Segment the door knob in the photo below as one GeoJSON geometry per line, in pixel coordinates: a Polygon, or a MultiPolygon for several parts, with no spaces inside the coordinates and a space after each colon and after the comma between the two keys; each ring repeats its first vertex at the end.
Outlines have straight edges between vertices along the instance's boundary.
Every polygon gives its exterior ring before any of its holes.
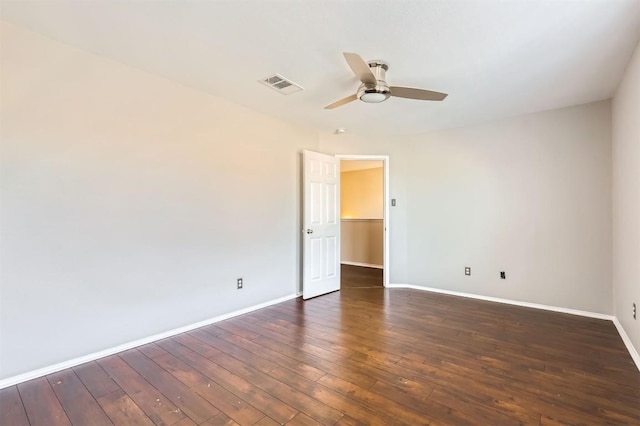
{"type": "Polygon", "coordinates": [[[307,229],[306,232],[308,234],[312,234],[313,232],[313,230],[311,229],[307,229]]]}

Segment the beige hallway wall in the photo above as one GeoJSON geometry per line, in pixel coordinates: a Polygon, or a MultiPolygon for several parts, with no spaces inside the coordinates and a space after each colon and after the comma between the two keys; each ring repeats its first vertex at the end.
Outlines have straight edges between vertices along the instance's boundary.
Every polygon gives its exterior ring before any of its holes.
{"type": "Polygon", "coordinates": [[[382,162],[380,162],[380,167],[360,170],[347,171],[341,173],[341,217],[346,218],[369,219],[383,219],[383,173],[382,162]]]}
{"type": "Polygon", "coordinates": [[[341,233],[341,257],[342,263],[359,265],[364,266],[373,266],[382,267],[383,263],[383,221],[374,219],[343,219],[341,233]]]}
{"type": "Polygon", "coordinates": [[[383,167],[378,167],[367,169],[341,172],[341,259],[343,263],[365,266],[372,266],[383,267],[383,167]]]}

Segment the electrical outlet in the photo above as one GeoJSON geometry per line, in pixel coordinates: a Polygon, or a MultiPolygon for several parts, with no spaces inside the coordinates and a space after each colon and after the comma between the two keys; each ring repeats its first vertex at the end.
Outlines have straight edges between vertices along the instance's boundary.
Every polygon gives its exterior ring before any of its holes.
{"type": "Polygon", "coordinates": [[[500,278],[502,279],[506,279],[506,272],[502,271],[500,273],[500,278]]]}
{"type": "Polygon", "coordinates": [[[637,310],[636,307],[636,303],[633,303],[633,318],[635,321],[636,317],[637,310]]]}
{"type": "Polygon", "coordinates": [[[237,281],[237,289],[243,289],[243,278],[238,278],[237,281]]]}
{"type": "Polygon", "coordinates": [[[395,207],[396,205],[396,199],[391,199],[391,206],[395,207]]]}
{"type": "Polygon", "coordinates": [[[471,268],[469,267],[465,267],[465,274],[466,276],[470,276],[471,274],[471,268]]]}

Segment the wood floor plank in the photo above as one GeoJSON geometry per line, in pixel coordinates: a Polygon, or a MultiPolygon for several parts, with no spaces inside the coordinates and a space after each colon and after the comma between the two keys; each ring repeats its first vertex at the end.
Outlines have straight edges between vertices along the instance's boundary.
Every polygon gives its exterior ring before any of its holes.
{"type": "Polygon", "coordinates": [[[136,349],[132,349],[119,354],[120,357],[139,374],[147,380],[150,384],[161,392],[174,404],[190,418],[198,424],[203,422],[218,414],[219,410],[212,405],[149,358],[136,349]]]}
{"type": "MultiPolygon", "coordinates": [[[[257,422],[254,426],[278,426],[282,424],[282,423],[276,421],[266,416],[264,418],[257,422]]],[[[286,423],[287,424],[291,424],[291,421],[286,423]]]]}
{"type": "MultiPolygon", "coordinates": [[[[426,396],[418,390],[417,392],[410,392],[385,382],[379,382],[370,390],[379,394],[399,403],[399,404],[417,409],[421,412],[428,413],[430,418],[443,422],[444,424],[467,425],[473,425],[478,423],[469,419],[463,414],[459,413],[456,409],[440,404],[430,398],[432,391],[426,396]]],[[[530,423],[524,422],[524,424],[536,424],[537,421],[530,423]]]]}
{"type": "Polygon", "coordinates": [[[18,389],[26,411],[29,422],[33,426],[41,425],[48,426],[71,425],[70,421],[46,378],[42,377],[18,385],[18,389]]]}
{"type": "Polygon", "coordinates": [[[121,389],[106,372],[101,368],[97,362],[93,361],[73,368],[74,371],[92,395],[96,399],[119,390],[121,389]]]}
{"type": "Polygon", "coordinates": [[[229,321],[223,321],[203,328],[206,331],[214,335],[218,335],[222,333],[228,333],[236,335],[248,340],[252,340],[259,335],[236,325],[229,321]]]}
{"type": "Polygon", "coordinates": [[[305,363],[313,367],[323,371],[340,371],[340,374],[348,378],[353,383],[357,383],[363,387],[370,387],[375,383],[375,379],[360,373],[356,370],[349,369],[324,358],[319,357],[313,348],[304,345],[298,346],[290,338],[271,331],[252,324],[245,323],[241,325],[261,334],[252,341],[260,345],[305,363]]]}
{"type": "Polygon", "coordinates": [[[197,426],[199,425],[192,420],[192,419],[187,417],[174,424],[173,426],[197,426]]]}
{"type": "Polygon", "coordinates": [[[157,389],[150,384],[139,374],[118,356],[114,355],[99,360],[98,363],[109,375],[144,412],[155,424],[165,425],[171,425],[184,418],[185,414],[157,389]]]}
{"type": "Polygon", "coordinates": [[[0,425],[14,425],[16,426],[29,425],[28,418],[17,388],[16,386],[11,386],[0,390],[0,425]]]}
{"type": "Polygon", "coordinates": [[[225,353],[221,352],[210,360],[220,367],[218,371],[203,359],[198,359],[196,355],[190,355],[191,362],[199,362],[204,365],[209,365],[210,374],[223,374],[223,370],[227,370],[236,376],[240,377],[250,383],[255,387],[273,396],[297,410],[304,412],[312,417],[325,422],[335,423],[342,415],[329,407],[304,395],[294,392],[291,387],[225,353]]]}
{"type": "Polygon", "coordinates": [[[266,328],[280,334],[289,339],[295,339],[295,336],[303,335],[305,344],[319,356],[331,361],[350,357],[357,353],[363,353],[373,356],[377,355],[384,359],[397,360],[402,356],[399,354],[394,354],[373,349],[371,345],[375,345],[377,338],[369,333],[364,339],[360,339],[357,343],[346,347],[345,343],[353,343],[353,340],[346,336],[344,339],[335,339],[335,331],[327,332],[326,328],[321,332],[314,332],[313,323],[303,326],[294,323],[278,320],[271,318],[272,322],[267,325],[263,321],[262,325],[266,328]]]}
{"type": "Polygon", "coordinates": [[[327,374],[317,381],[330,389],[332,389],[356,401],[373,407],[377,410],[381,410],[382,414],[386,414],[390,415],[397,420],[405,424],[411,424],[415,425],[422,424],[433,424],[435,419],[429,417],[427,413],[423,412],[422,414],[414,411],[412,406],[399,404],[380,395],[369,391],[339,378],[331,374],[327,374]]]}
{"type": "Polygon", "coordinates": [[[284,368],[277,368],[269,374],[275,377],[291,386],[298,391],[310,396],[333,408],[338,411],[355,419],[366,424],[377,425],[386,425],[398,423],[392,417],[374,410],[373,408],[355,401],[341,393],[298,375],[284,368]]]}
{"type": "Polygon", "coordinates": [[[231,419],[225,414],[221,412],[216,416],[215,416],[201,425],[208,426],[239,426],[239,424],[231,419]]]}
{"type": "Polygon", "coordinates": [[[195,330],[189,334],[193,336],[211,347],[218,349],[218,354],[214,354],[213,357],[218,356],[221,351],[235,358],[250,364],[255,368],[266,373],[277,367],[277,364],[267,359],[261,355],[255,354],[216,336],[214,336],[201,330],[195,330]]]}
{"type": "Polygon", "coordinates": [[[459,393],[447,392],[437,387],[430,396],[429,401],[430,402],[447,408],[447,415],[442,417],[441,421],[450,418],[450,410],[455,410],[456,415],[466,419],[472,424],[499,424],[504,425],[515,424],[535,424],[539,419],[539,415],[533,415],[525,420],[510,416],[500,411],[478,404],[470,404],[471,399],[460,397],[459,393]]]}
{"type": "Polygon", "coordinates": [[[273,395],[285,403],[319,421],[325,423],[334,424],[343,414],[315,399],[303,394],[297,392],[287,384],[280,381],[258,370],[243,362],[224,353],[221,353],[211,360],[235,374],[241,377],[268,393],[273,395]]]}
{"type": "MultiPolygon", "coordinates": [[[[196,352],[190,351],[178,359],[178,354],[186,352],[177,347],[180,343],[175,342],[170,348],[177,356],[173,354],[158,358],[157,362],[162,364],[169,372],[189,386],[193,388],[196,392],[216,406],[225,416],[216,415],[214,419],[223,419],[227,417],[240,424],[254,424],[266,415],[233,392],[242,394],[245,390],[248,398],[255,393],[248,383],[226,371],[196,352]],[[218,381],[225,385],[219,385],[218,381]]],[[[273,409],[278,410],[277,403],[273,409]]]]}
{"type": "Polygon", "coordinates": [[[193,335],[191,334],[181,334],[173,338],[174,341],[183,345],[197,353],[208,358],[217,355],[220,351],[220,350],[204,343],[193,335]]]}
{"type": "Polygon", "coordinates": [[[356,420],[349,416],[345,415],[334,425],[337,426],[364,426],[367,424],[356,420]]]}
{"type": "Polygon", "coordinates": [[[294,406],[279,398],[277,394],[267,391],[257,383],[246,379],[229,370],[227,365],[223,366],[192,353],[188,358],[188,362],[193,366],[221,385],[235,393],[239,397],[245,400],[253,406],[260,410],[265,414],[281,423],[285,423],[298,414],[298,409],[294,406]]]}
{"type": "Polygon", "coordinates": [[[332,362],[352,355],[358,351],[347,348],[346,353],[342,353],[339,351],[331,351],[330,342],[324,341],[320,339],[314,339],[306,333],[302,334],[298,332],[294,331],[275,323],[270,323],[255,317],[250,320],[262,328],[273,332],[279,335],[281,339],[307,350],[317,356],[332,362]],[[305,337],[300,340],[299,337],[301,335],[305,337]]]}
{"type": "Polygon", "coordinates": [[[154,343],[148,343],[150,344],[143,345],[137,348],[137,349],[148,357],[152,359],[157,358],[155,357],[161,356],[167,353],[167,351],[161,348],[161,347],[154,343]]]}
{"type": "Polygon", "coordinates": [[[322,423],[319,423],[303,413],[300,413],[290,421],[286,424],[289,426],[322,426],[322,423]]]}
{"type": "Polygon", "coordinates": [[[347,379],[352,383],[357,384],[364,388],[369,388],[376,382],[376,378],[356,368],[346,367],[343,365],[342,360],[337,360],[338,363],[333,362],[317,357],[311,352],[287,345],[283,345],[277,341],[264,337],[260,337],[254,340],[254,341],[264,346],[283,353],[309,364],[317,368],[326,372],[330,371],[347,379]]]}
{"type": "Polygon", "coordinates": [[[102,425],[113,425],[109,418],[72,369],[67,369],[47,376],[49,382],[57,397],[70,420],[73,424],[102,425]]]}
{"type": "Polygon", "coordinates": [[[115,426],[139,425],[140,426],[150,426],[155,425],[151,420],[143,411],[122,389],[116,391],[97,398],[97,401],[105,412],[109,417],[115,426]]]}
{"type": "MultiPolygon", "coordinates": [[[[187,363],[169,354],[156,359],[156,362],[184,383],[194,389],[209,385],[212,381],[232,393],[237,397],[269,416],[283,423],[294,417],[298,412],[276,398],[200,355],[194,353],[184,359],[187,363]]],[[[210,401],[215,405],[215,401],[210,401]]]]}
{"type": "Polygon", "coordinates": [[[153,360],[163,368],[183,383],[192,389],[209,384],[211,380],[190,366],[180,359],[171,354],[168,353],[153,360]]]}
{"type": "Polygon", "coordinates": [[[180,356],[188,354],[194,351],[181,344],[176,341],[174,337],[177,337],[177,336],[172,337],[164,339],[154,343],[166,351],[180,357],[180,356]]]}
{"type": "Polygon", "coordinates": [[[316,380],[326,374],[326,372],[312,366],[260,345],[252,341],[237,335],[226,333],[224,333],[217,336],[245,349],[255,354],[259,354],[273,361],[277,362],[278,366],[284,366],[299,374],[312,380],[316,380]]]}
{"type": "Polygon", "coordinates": [[[194,389],[206,399],[210,401],[215,401],[217,408],[234,421],[242,425],[255,423],[264,417],[263,413],[245,401],[239,398],[213,381],[206,385],[194,389]]]}
{"type": "MultiPolygon", "coordinates": [[[[470,405],[476,407],[480,410],[487,409],[495,410],[513,418],[521,419],[523,423],[530,423],[531,419],[535,417],[534,411],[543,407],[548,411],[550,407],[547,401],[541,399],[539,393],[528,392],[516,387],[512,381],[494,383],[491,377],[484,374],[480,375],[474,370],[470,369],[470,374],[464,374],[465,369],[460,366],[454,366],[453,373],[441,365],[437,366],[413,362],[407,365],[400,365],[377,360],[369,362],[378,368],[395,372],[399,374],[413,375],[414,379],[420,382],[428,382],[435,388],[445,389],[468,401],[474,401],[470,405]]],[[[394,394],[390,393],[388,397],[392,398],[394,394]]],[[[379,382],[376,386],[380,386],[379,382]]]]}
{"type": "MultiPolygon", "coordinates": [[[[574,390],[548,376],[539,376],[540,372],[531,370],[529,375],[522,377],[511,375],[508,383],[501,384],[501,389],[495,388],[495,381],[503,377],[485,369],[482,375],[478,375],[474,369],[460,363],[454,364],[445,362],[439,364],[435,367],[442,376],[466,378],[474,381],[470,383],[481,382],[484,388],[493,387],[491,401],[501,401],[501,409],[515,406],[522,407],[527,406],[532,407],[539,403],[548,406],[561,405],[568,409],[572,409],[577,412],[597,412],[599,407],[608,407],[612,400],[602,396],[598,396],[600,389],[590,388],[583,382],[580,390],[574,390]]],[[[431,374],[434,367],[427,364],[416,365],[412,362],[408,363],[403,360],[401,364],[424,374],[431,374]]],[[[455,386],[455,382],[449,387],[455,386]]]]}

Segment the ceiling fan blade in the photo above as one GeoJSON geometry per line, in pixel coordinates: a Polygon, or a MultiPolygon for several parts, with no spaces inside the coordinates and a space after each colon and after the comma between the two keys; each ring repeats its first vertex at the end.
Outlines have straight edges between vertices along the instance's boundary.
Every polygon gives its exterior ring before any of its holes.
{"type": "Polygon", "coordinates": [[[326,109],[333,109],[358,99],[357,94],[353,94],[355,95],[352,95],[337,101],[323,108],[326,109]]]}
{"type": "Polygon", "coordinates": [[[412,99],[420,100],[441,101],[445,99],[448,95],[444,93],[420,89],[403,87],[390,86],[391,96],[412,99]]]}
{"type": "Polygon", "coordinates": [[[377,79],[371,70],[368,64],[364,61],[360,55],[353,53],[344,52],[343,54],[347,63],[351,69],[357,77],[362,83],[375,85],[377,83],[377,79]]]}

